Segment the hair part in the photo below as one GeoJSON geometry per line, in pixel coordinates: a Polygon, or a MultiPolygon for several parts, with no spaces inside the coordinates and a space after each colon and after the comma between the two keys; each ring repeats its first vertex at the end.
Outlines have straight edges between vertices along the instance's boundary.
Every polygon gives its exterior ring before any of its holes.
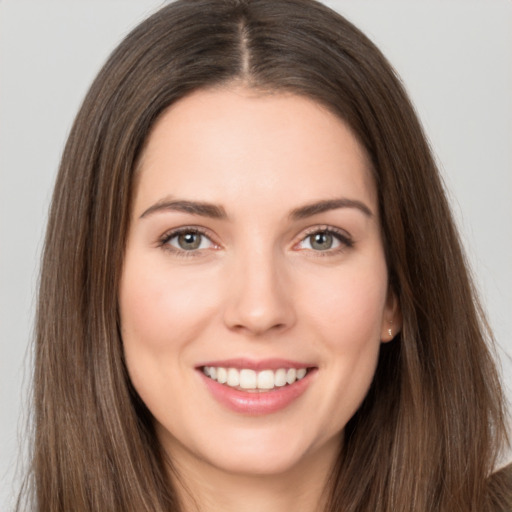
{"type": "Polygon", "coordinates": [[[323,104],[347,123],[370,156],[377,186],[381,223],[391,284],[400,302],[404,328],[392,343],[382,345],[377,372],[365,401],[346,427],[344,445],[332,475],[329,511],[490,511],[504,496],[503,487],[488,485],[498,452],[506,440],[504,399],[489,347],[492,339],[479,306],[437,169],[418,119],[396,74],[377,48],[351,23],[321,4],[306,0],[180,0],[160,10],[132,31],[111,56],[92,85],[77,116],[64,151],[52,201],[42,263],[36,331],[34,392],[35,434],[32,474],[38,511],[136,510],[141,511],[180,510],[178,499],[168,478],[169,465],[154,433],[152,417],[132,387],[124,363],[117,299],[137,164],[154,123],[169,106],[195,90],[239,83],[256,91],[299,94],[323,104]]]}

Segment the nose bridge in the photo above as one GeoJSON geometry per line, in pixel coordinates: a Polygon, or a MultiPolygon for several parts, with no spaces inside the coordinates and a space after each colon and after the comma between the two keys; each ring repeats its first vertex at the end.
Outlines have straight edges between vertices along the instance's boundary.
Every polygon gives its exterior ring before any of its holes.
{"type": "Polygon", "coordinates": [[[240,250],[233,259],[229,275],[228,296],[225,312],[225,321],[228,327],[245,331],[252,334],[261,334],[271,330],[282,330],[291,325],[295,319],[295,313],[289,287],[285,258],[281,253],[269,244],[249,244],[244,250],[240,250]]]}

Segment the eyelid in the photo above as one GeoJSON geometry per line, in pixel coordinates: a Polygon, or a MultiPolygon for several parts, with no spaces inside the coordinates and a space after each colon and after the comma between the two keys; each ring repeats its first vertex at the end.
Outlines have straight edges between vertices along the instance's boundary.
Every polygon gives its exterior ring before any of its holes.
{"type": "MultiPolygon", "coordinates": [[[[213,249],[219,249],[220,245],[215,239],[215,235],[209,230],[201,226],[193,225],[186,225],[173,228],[168,230],[158,238],[158,246],[177,255],[186,257],[197,256],[204,252],[207,249],[186,250],[178,248],[168,244],[169,240],[184,233],[197,233],[207,238],[213,245],[213,249]]],[[[317,233],[328,233],[335,237],[342,246],[332,249],[328,249],[324,251],[309,250],[318,256],[325,256],[339,253],[353,246],[354,242],[351,235],[343,229],[328,225],[318,225],[312,226],[301,232],[299,240],[292,245],[294,249],[308,237],[317,233]]],[[[298,249],[301,250],[307,250],[309,249],[298,249]]]]}
{"type": "Polygon", "coordinates": [[[207,238],[213,245],[213,249],[219,248],[220,244],[215,239],[211,231],[203,227],[194,225],[187,225],[170,229],[158,238],[158,246],[165,250],[177,255],[187,257],[200,255],[200,254],[207,249],[200,249],[187,251],[173,246],[168,243],[171,239],[182,234],[189,233],[194,233],[199,234],[207,238]]]}
{"type": "Polygon", "coordinates": [[[340,243],[342,247],[321,251],[309,250],[319,256],[325,256],[331,254],[336,254],[354,246],[354,241],[351,235],[346,231],[336,227],[328,225],[318,225],[308,228],[300,234],[300,239],[294,244],[294,248],[297,246],[310,236],[319,233],[328,233],[334,236],[340,243]]]}

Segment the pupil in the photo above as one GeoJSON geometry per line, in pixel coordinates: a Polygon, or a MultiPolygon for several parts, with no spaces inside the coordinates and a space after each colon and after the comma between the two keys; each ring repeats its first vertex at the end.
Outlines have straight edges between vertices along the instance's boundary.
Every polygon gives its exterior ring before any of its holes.
{"type": "Polygon", "coordinates": [[[193,233],[186,233],[181,235],[180,235],[178,240],[181,248],[186,250],[197,249],[200,244],[200,235],[193,233]]]}
{"type": "Polygon", "coordinates": [[[318,233],[313,236],[312,247],[318,250],[324,250],[328,249],[332,247],[333,239],[332,235],[325,233],[318,233]]]}

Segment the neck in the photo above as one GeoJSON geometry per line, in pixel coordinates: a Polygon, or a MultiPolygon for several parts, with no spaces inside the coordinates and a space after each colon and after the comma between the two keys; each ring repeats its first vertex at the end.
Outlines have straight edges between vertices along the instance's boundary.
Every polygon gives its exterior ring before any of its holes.
{"type": "Polygon", "coordinates": [[[189,465],[186,458],[180,457],[179,468],[175,462],[171,478],[180,499],[183,512],[262,512],[283,512],[292,510],[296,512],[325,512],[329,494],[328,481],[337,456],[339,443],[325,447],[326,453],[318,453],[285,472],[277,474],[237,474],[226,472],[205,462],[200,465],[195,462],[189,465]]]}

